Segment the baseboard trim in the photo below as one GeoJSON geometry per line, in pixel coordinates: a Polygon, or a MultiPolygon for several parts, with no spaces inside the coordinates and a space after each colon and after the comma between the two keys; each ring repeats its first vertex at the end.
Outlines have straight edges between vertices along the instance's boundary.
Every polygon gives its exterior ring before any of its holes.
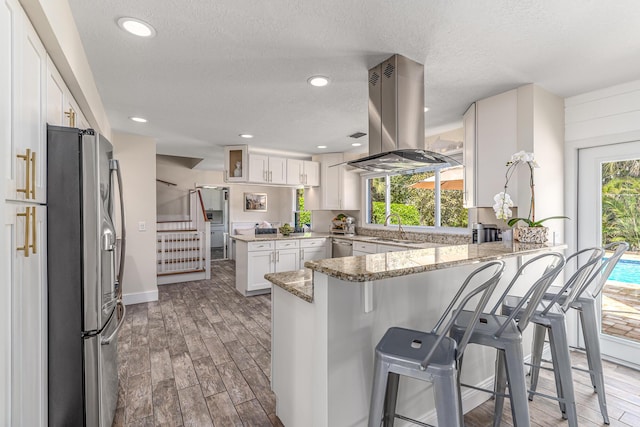
{"type": "Polygon", "coordinates": [[[123,302],[125,305],[129,305],[149,302],[158,301],[158,290],[149,291],[136,293],[123,294],[123,302]]]}

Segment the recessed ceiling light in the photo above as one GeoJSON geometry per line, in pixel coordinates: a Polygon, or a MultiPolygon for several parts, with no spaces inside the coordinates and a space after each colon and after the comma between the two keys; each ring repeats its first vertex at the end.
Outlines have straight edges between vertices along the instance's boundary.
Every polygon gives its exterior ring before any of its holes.
{"type": "Polygon", "coordinates": [[[146,123],[147,121],[147,119],[139,117],[130,117],[130,120],[140,123],[146,123]]]}
{"type": "Polygon", "coordinates": [[[358,142],[350,144],[355,147],[358,147],[362,145],[361,143],[356,143],[358,142]]]}
{"type": "Polygon", "coordinates": [[[330,81],[328,77],[322,76],[312,76],[307,80],[310,85],[317,87],[323,87],[329,84],[330,81]]]}
{"type": "Polygon", "coordinates": [[[240,134],[238,135],[242,138],[249,139],[255,137],[251,134],[240,134]]]}
{"type": "Polygon", "coordinates": [[[429,108],[428,107],[424,107],[424,112],[428,112],[429,110],[429,108]]]}
{"type": "Polygon", "coordinates": [[[317,148],[321,149],[325,149],[328,147],[325,145],[318,145],[317,148]]]}
{"type": "Polygon", "coordinates": [[[121,17],[117,22],[120,27],[124,30],[134,35],[142,37],[152,37],[156,35],[155,29],[149,24],[141,20],[129,17],[121,17]]]}

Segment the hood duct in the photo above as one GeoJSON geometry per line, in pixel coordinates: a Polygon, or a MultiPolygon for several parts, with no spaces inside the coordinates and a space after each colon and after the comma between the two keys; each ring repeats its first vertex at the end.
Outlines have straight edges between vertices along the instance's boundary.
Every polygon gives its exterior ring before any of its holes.
{"type": "Polygon", "coordinates": [[[456,160],[441,154],[425,150],[424,101],[424,66],[401,55],[395,55],[369,70],[369,156],[349,162],[350,166],[374,172],[407,173],[458,165],[456,160]]]}

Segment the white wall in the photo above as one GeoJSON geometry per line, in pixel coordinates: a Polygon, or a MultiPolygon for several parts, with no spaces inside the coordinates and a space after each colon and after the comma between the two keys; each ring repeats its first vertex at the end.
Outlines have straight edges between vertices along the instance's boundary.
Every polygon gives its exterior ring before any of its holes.
{"type": "Polygon", "coordinates": [[[122,172],[124,195],[126,228],[127,232],[125,268],[123,280],[123,291],[125,304],[129,304],[157,300],[158,296],[156,270],[156,204],[155,185],[156,171],[153,165],[155,161],[156,149],[156,143],[154,139],[130,134],[114,132],[112,139],[114,146],[114,157],[119,160],[122,172]],[[138,224],[143,220],[146,224],[146,231],[138,231],[138,224]]]}
{"type": "MultiPolygon", "coordinates": [[[[535,216],[537,220],[553,216],[565,215],[564,210],[564,172],[563,168],[564,122],[563,99],[533,84],[528,84],[517,89],[518,98],[517,111],[517,150],[533,152],[540,167],[534,169],[535,197],[535,216]]],[[[517,172],[518,202],[518,209],[520,217],[527,217],[530,207],[530,175],[526,167],[521,166],[517,172]]],[[[553,241],[554,235],[557,242],[565,242],[565,220],[552,220],[542,224],[549,227],[549,239],[553,241]]]]}
{"type": "Polygon", "coordinates": [[[230,189],[230,218],[231,222],[254,222],[267,221],[273,223],[293,222],[294,217],[294,197],[295,189],[291,187],[274,187],[254,185],[247,184],[243,185],[237,184],[228,185],[230,189]],[[244,192],[251,193],[267,193],[267,212],[244,212],[244,192]]]}
{"type": "Polygon", "coordinates": [[[295,191],[294,187],[266,186],[250,184],[224,183],[222,171],[212,171],[192,169],[179,159],[171,156],[157,156],[157,178],[177,184],[176,186],[168,187],[162,183],[157,183],[158,195],[158,211],[159,219],[164,218],[160,215],[167,215],[178,212],[181,205],[180,197],[190,189],[194,189],[196,185],[215,185],[229,188],[229,214],[231,222],[248,222],[252,223],[264,221],[275,222],[293,222],[294,195],[295,191]],[[244,192],[267,194],[267,212],[244,212],[244,192]]]}
{"type": "MultiPolygon", "coordinates": [[[[565,191],[568,196],[565,204],[567,215],[577,219],[578,163],[578,150],[582,148],[636,141],[640,140],[640,80],[638,80],[590,92],[565,99],[565,139],[564,166],[566,178],[566,184],[565,191]]],[[[577,250],[577,224],[574,220],[569,228],[567,226],[567,240],[570,250],[577,250]]]]}

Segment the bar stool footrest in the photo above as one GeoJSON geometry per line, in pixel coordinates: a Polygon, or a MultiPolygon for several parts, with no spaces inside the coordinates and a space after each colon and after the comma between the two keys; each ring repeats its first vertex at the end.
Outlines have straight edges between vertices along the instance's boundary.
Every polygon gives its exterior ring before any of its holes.
{"type": "Polygon", "coordinates": [[[463,387],[469,388],[487,393],[494,395],[492,396],[497,396],[501,397],[508,398],[510,397],[509,393],[498,393],[493,390],[481,388],[479,387],[467,384],[461,383],[460,385],[463,387]]]}
{"type": "Polygon", "coordinates": [[[430,424],[424,423],[420,421],[404,416],[397,414],[395,414],[395,418],[401,419],[401,420],[413,423],[419,425],[423,427],[436,427],[430,424]]]}

